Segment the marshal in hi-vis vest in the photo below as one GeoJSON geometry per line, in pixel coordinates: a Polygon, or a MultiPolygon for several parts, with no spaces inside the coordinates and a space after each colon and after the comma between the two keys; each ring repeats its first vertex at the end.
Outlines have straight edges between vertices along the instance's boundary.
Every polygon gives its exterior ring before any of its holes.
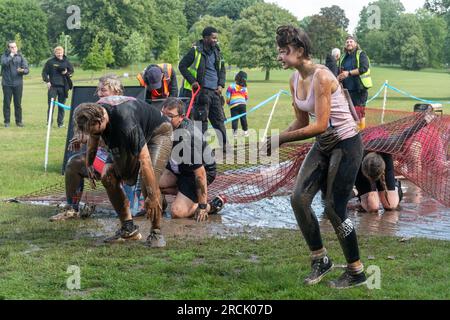
{"type": "MultiPolygon", "coordinates": [[[[373,85],[372,78],[371,80],[370,60],[368,56],[369,66],[368,71],[364,73],[359,75],[362,85],[367,89],[371,88],[373,85]]],[[[357,50],[356,55],[357,65],[357,69],[361,68],[360,67],[360,57],[362,50],[357,50]]],[[[340,61],[340,66],[342,66],[342,64],[346,56],[344,54],[340,61]]]]}
{"type": "MultiPolygon", "coordinates": [[[[193,47],[195,48],[195,52],[194,61],[192,65],[188,68],[188,70],[193,76],[193,77],[197,79],[197,74],[201,59],[201,55],[197,49],[197,47],[193,47]]],[[[185,90],[192,91],[192,85],[185,79],[183,79],[183,87],[185,90]]]]}

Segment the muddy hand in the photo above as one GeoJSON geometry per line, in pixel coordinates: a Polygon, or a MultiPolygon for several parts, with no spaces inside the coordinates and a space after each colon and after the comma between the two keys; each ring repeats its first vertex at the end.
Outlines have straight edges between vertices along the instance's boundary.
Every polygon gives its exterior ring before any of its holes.
{"type": "Polygon", "coordinates": [[[151,199],[148,197],[147,197],[144,204],[145,210],[146,210],[147,218],[148,219],[152,221],[154,221],[157,216],[162,214],[162,207],[158,199],[159,198],[151,199]]]}
{"type": "Polygon", "coordinates": [[[195,210],[194,218],[197,222],[201,222],[209,220],[208,219],[208,213],[206,209],[201,209],[197,207],[196,212],[195,210]]]}

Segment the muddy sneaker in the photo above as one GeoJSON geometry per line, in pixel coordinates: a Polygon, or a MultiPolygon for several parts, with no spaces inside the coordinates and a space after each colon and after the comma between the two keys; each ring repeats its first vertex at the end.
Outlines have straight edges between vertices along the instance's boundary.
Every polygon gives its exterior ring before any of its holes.
{"type": "Polygon", "coordinates": [[[320,282],[325,275],[332,270],[333,266],[331,259],[327,256],[324,257],[320,259],[314,260],[311,263],[312,270],[310,274],[304,279],[304,283],[307,285],[314,285],[320,282]]]}
{"type": "Polygon", "coordinates": [[[81,206],[80,207],[79,209],[80,217],[84,219],[88,218],[94,214],[96,210],[96,205],[85,204],[81,206]]]}
{"type": "Polygon", "coordinates": [[[139,227],[136,225],[131,225],[133,226],[129,228],[121,227],[115,234],[115,235],[105,239],[104,240],[105,243],[123,243],[127,241],[136,241],[142,239],[142,235],[139,232],[139,227]],[[126,230],[129,229],[131,230],[126,230]]]}
{"type": "Polygon", "coordinates": [[[80,218],[80,214],[72,208],[68,209],[66,209],[59,213],[49,218],[49,220],[53,222],[56,221],[62,221],[72,219],[76,219],[80,218]]]}
{"type": "Polygon", "coordinates": [[[344,289],[365,285],[367,281],[366,276],[364,272],[362,272],[358,274],[352,274],[347,270],[336,280],[334,280],[329,282],[329,286],[332,288],[339,289],[344,289]]]}
{"type": "Polygon", "coordinates": [[[166,242],[163,235],[162,235],[160,230],[159,229],[155,229],[151,231],[146,241],[146,245],[152,248],[161,248],[166,246],[166,242]]]}
{"type": "Polygon", "coordinates": [[[209,203],[211,208],[209,214],[216,214],[220,212],[223,208],[225,203],[226,203],[226,198],[223,196],[217,196],[209,203]]]}

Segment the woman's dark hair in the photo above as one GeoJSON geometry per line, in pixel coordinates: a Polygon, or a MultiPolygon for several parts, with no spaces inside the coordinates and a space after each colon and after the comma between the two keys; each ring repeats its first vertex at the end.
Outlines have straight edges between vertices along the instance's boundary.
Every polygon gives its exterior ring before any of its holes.
{"type": "Polygon", "coordinates": [[[368,178],[371,184],[375,184],[375,182],[379,180],[384,188],[386,199],[389,205],[390,205],[388,198],[387,190],[388,190],[386,183],[385,174],[386,164],[382,157],[378,153],[374,152],[369,152],[364,158],[362,162],[361,169],[362,172],[365,177],[368,178]]]}
{"type": "Polygon", "coordinates": [[[290,25],[284,25],[286,26],[281,26],[277,28],[276,35],[277,33],[276,40],[279,48],[286,48],[290,45],[296,48],[304,48],[304,56],[309,59],[311,56],[311,42],[308,35],[301,29],[290,25]]]}
{"type": "Polygon", "coordinates": [[[237,84],[243,87],[247,87],[247,82],[246,84],[247,78],[247,73],[243,71],[239,71],[236,75],[235,78],[236,84],[237,84]]]}

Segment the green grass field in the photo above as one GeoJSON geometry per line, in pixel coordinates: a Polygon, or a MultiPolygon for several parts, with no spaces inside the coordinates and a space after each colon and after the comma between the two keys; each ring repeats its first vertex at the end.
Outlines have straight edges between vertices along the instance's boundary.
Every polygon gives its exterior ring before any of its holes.
{"type": "MultiPolygon", "coordinates": [[[[100,226],[94,219],[52,225],[47,219],[56,209],[0,203],[0,298],[11,299],[227,299],[450,299],[448,267],[444,262],[450,260],[450,242],[415,239],[402,244],[395,238],[361,236],[361,248],[363,261],[370,255],[377,259],[366,263],[382,267],[382,290],[359,289],[341,292],[331,291],[324,285],[306,289],[300,281],[309,272],[308,252],[299,232],[274,230],[261,232],[260,241],[246,236],[225,239],[208,238],[201,240],[170,238],[168,249],[152,251],[140,245],[112,246],[98,245],[99,239],[93,235],[100,226]],[[79,265],[82,271],[82,291],[68,291],[66,287],[68,265],[79,265]],[[396,256],[395,260],[388,260],[387,256],[396,256]]],[[[23,195],[62,181],[61,168],[66,138],[68,113],[66,113],[66,129],[53,128],[51,139],[48,173],[44,173],[44,156],[46,132],[46,88],[40,77],[40,69],[33,69],[25,81],[23,103],[23,117],[25,128],[16,128],[12,116],[10,129],[0,126],[0,148],[2,155],[0,166],[0,199],[23,195]]],[[[426,99],[450,101],[450,74],[438,71],[409,72],[393,68],[373,68],[374,86],[369,95],[374,94],[386,79],[395,87],[426,99]]],[[[289,71],[272,71],[270,82],[264,82],[264,72],[251,70],[249,74],[250,108],[283,89],[288,90],[289,71]]],[[[294,118],[289,97],[282,97],[271,126],[283,130],[294,118]]],[[[416,102],[389,91],[388,108],[411,111],[416,102]]],[[[249,115],[249,123],[252,128],[259,129],[265,127],[272,103],[249,115]]],[[[335,234],[326,234],[325,239],[332,256],[344,264],[335,234]]],[[[96,81],[90,81],[91,73],[76,69],[74,85],[95,85],[96,81]]],[[[137,85],[134,76],[124,81],[125,85],[137,85]]],[[[381,97],[368,106],[381,107],[381,97]]],[[[237,70],[228,73],[229,82],[237,70]]],[[[120,75],[130,70],[115,70],[120,75]]],[[[93,77],[98,78],[102,73],[96,73],[93,77]]]]}

